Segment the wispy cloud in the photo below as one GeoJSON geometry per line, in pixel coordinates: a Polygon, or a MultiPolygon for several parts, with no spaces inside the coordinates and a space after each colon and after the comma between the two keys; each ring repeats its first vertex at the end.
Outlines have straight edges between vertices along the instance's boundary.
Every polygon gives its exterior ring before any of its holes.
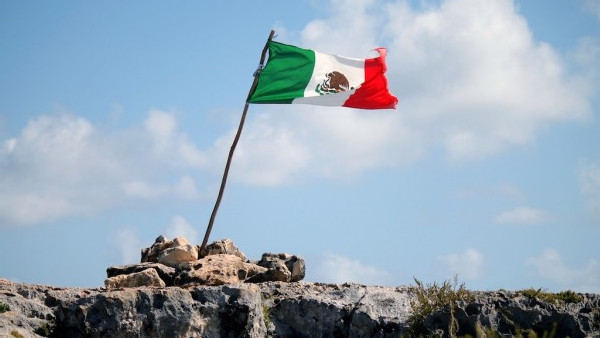
{"type": "Polygon", "coordinates": [[[172,239],[176,237],[185,237],[191,245],[197,243],[197,232],[193,226],[182,216],[177,215],[172,218],[166,229],[165,233],[168,238],[172,239]]]}
{"type": "Polygon", "coordinates": [[[194,179],[186,175],[185,175],[180,178],[178,182],[171,185],[165,184],[158,184],[142,181],[131,181],[123,184],[123,190],[127,196],[145,199],[151,199],[168,197],[172,197],[186,199],[195,199],[199,197],[200,193],[194,179]]]}
{"type": "Polygon", "coordinates": [[[119,230],[112,234],[109,240],[116,249],[120,256],[120,264],[131,264],[138,263],[141,258],[141,251],[142,246],[137,229],[132,227],[126,227],[119,230]]]}
{"type": "Polygon", "coordinates": [[[198,149],[177,126],[177,122],[173,113],[156,110],[151,110],[143,127],[137,126],[127,129],[109,131],[96,127],[85,118],[72,114],[43,115],[31,120],[17,136],[0,141],[0,217],[2,225],[20,225],[46,223],[70,216],[91,213],[135,199],[179,198],[184,199],[196,199],[202,195],[194,179],[187,171],[205,168],[205,153],[198,149]],[[157,183],[157,176],[168,170],[171,176],[179,174],[179,180],[171,184],[157,183]]]}
{"type": "Polygon", "coordinates": [[[531,257],[526,260],[526,264],[535,268],[536,274],[543,278],[556,284],[562,288],[569,289],[581,292],[592,292],[596,293],[600,292],[600,266],[596,260],[590,259],[586,265],[578,268],[571,267],[566,264],[557,250],[549,248],[543,251],[539,256],[531,257]]]}
{"type": "Polygon", "coordinates": [[[391,279],[390,273],[382,269],[365,264],[357,260],[344,256],[332,253],[325,253],[319,259],[317,263],[313,279],[320,282],[338,283],[351,282],[373,285],[384,285],[389,283],[391,279]]]}
{"type": "MultiPolygon", "coordinates": [[[[354,1],[349,2],[331,1],[329,16],[309,22],[298,34],[289,33],[299,41],[285,41],[320,50],[359,57],[369,55],[369,49],[381,45],[388,46],[388,74],[391,90],[400,97],[399,110],[370,112],[322,107],[255,106],[235,155],[231,178],[251,185],[280,186],[316,177],[347,179],[376,168],[408,165],[420,160],[432,148],[444,148],[449,159],[457,161],[490,156],[510,148],[532,142],[539,128],[548,124],[584,120],[590,113],[590,103],[598,88],[588,71],[598,60],[597,43],[587,39],[573,55],[581,67],[574,71],[566,58],[549,45],[535,40],[525,20],[515,8],[513,1],[451,0],[436,2],[421,8],[413,8],[408,1],[391,2],[382,7],[378,1],[354,1]]],[[[4,224],[35,224],[99,210],[131,199],[197,198],[204,189],[189,171],[200,169],[219,174],[233,138],[234,130],[224,134],[209,147],[201,148],[182,131],[175,112],[152,108],[142,125],[110,132],[77,115],[43,116],[31,120],[21,133],[0,141],[0,218],[4,224]],[[177,180],[169,182],[156,178],[166,171],[177,180]]],[[[522,216],[533,210],[521,209],[512,212],[522,216]]],[[[509,213],[498,220],[511,219],[509,213]]]]}
{"type": "MultiPolygon", "coordinates": [[[[534,141],[540,128],[549,124],[584,121],[590,116],[592,100],[599,84],[588,74],[598,59],[592,42],[584,43],[564,56],[547,43],[536,41],[525,19],[516,9],[513,1],[446,0],[415,9],[406,1],[393,2],[383,6],[373,1],[330,2],[330,16],[309,22],[301,31],[297,41],[284,41],[323,51],[359,57],[369,55],[369,49],[382,45],[388,47],[388,76],[391,90],[400,97],[399,110],[370,112],[321,107],[257,106],[257,118],[248,122],[236,161],[235,176],[248,184],[277,185],[300,181],[306,177],[323,176],[341,179],[352,177],[375,168],[407,165],[421,159],[429,149],[443,147],[449,160],[456,161],[485,158],[514,147],[528,144],[534,141]]],[[[232,138],[233,131],[221,146],[221,152],[228,147],[232,138]]]]}
{"type": "Polygon", "coordinates": [[[600,20],[600,0],[585,0],[584,4],[584,8],[594,15],[600,20]]]}
{"type": "Polygon", "coordinates": [[[471,280],[477,279],[483,277],[484,267],[484,255],[474,248],[470,248],[460,253],[452,253],[440,256],[437,259],[442,266],[442,270],[445,278],[454,275],[458,276],[460,279],[471,280]]]}
{"type": "Polygon", "coordinates": [[[501,213],[494,217],[494,222],[504,224],[538,224],[547,222],[552,220],[553,216],[549,213],[543,210],[529,207],[522,206],[524,207],[517,207],[511,210],[506,211],[501,213]]]}
{"type": "Polygon", "coordinates": [[[580,166],[579,173],[579,178],[581,190],[583,194],[587,199],[587,204],[596,219],[600,221],[600,165],[593,163],[588,163],[580,166]]]}

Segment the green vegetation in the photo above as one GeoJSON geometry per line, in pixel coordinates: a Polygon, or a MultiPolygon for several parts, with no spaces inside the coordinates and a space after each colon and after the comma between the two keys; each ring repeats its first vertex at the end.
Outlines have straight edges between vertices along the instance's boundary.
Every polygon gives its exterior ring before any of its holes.
{"type": "MultiPolygon", "coordinates": [[[[477,331],[477,338],[483,337],[490,338],[501,338],[505,336],[496,331],[489,329],[484,330],[486,331],[477,331]]],[[[532,330],[522,331],[518,329],[512,337],[517,338],[539,338],[538,334],[532,330]]],[[[545,332],[540,338],[553,338],[555,334],[556,328],[555,324],[555,329],[550,332],[545,332]]],[[[465,338],[472,338],[468,334],[465,338]]]]}
{"type": "Polygon", "coordinates": [[[24,336],[20,334],[17,330],[13,330],[10,332],[11,336],[12,336],[16,338],[25,338],[24,336]]]}
{"type": "Polygon", "coordinates": [[[5,312],[10,311],[10,307],[6,304],[0,302],[0,313],[4,313],[5,312]]]}
{"type": "Polygon", "coordinates": [[[426,317],[435,312],[445,309],[449,309],[451,318],[448,329],[451,336],[455,335],[458,329],[458,324],[454,317],[454,313],[459,301],[473,301],[473,294],[465,288],[464,283],[459,284],[456,275],[453,281],[444,281],[440,286],[435,282],[432,284],[424,284],[419,280],[414,278],[416,285],[409,288],[409,291],[414,294],[416,299],[409,301],[413,312],[408,321],[409,327],[409,332],[411,336],[427,336],[428,333],[424,325],[426,317]]]}
{"type": "MultiPolygon", "coordinates": [[[[431,336],[432,332],[428,332],[425,326],[425,319],[430,315],[442,310],[449,311],[450,317],[447,330],[450,337],[455,337],[458,331],[458,323],[455,317],[455,312],[460,301],[469,302],[474,300],[473,293],[465,288],[464,283],[459,283],[456,275],[453,281],[445,281],[441,284],[426,284],[415,278],[416,286],[410,286],[409,291],[415,296],[410,302],[413,313],[408,321],[409,327],[408,333],[410,337],[422,337],[431,336]]],[[[580,294],[569,290],[556,293],[550,293],[543,290],[530,288],[525,290],[517,291],[517,295],[521,295],[533,299],[554,304],[561,303],[565,304],[582,302],[585,298],[580,294]]],[[[519,338],[551,338],[555,336],[557,328],[556,322],[552,330],[546,331],[542,334],[530,329],[526,330],[516,329],[512,336],[519,338]]],[[[475,334],[477,338],[481,337],[496,338],[503,337],[500,333],[491,329],[482,327],[480,323],[476,323],[475,334]]],[[[600,307],[593,312],[591,325],[600,330],[600,307]]],[[[499,308],[499,312],[505,316],[503,309],[499,308]]],[[[505,318],[510,322],[509,317],[505,318]]]]}
{"type": "Polygon", "coordinates": [[[600,307],[599,307],[595,309],[592,315],[592,322],[591,324],[594,329],[599,330],[600,330],[600,307]]]}
{"type": "Polygon", "coordinates": [[[39,335],[45,337],[50,337],[53,331],[52,326],[47,323],[45,323],[45,324],[35,330],[34,332],[39,335]]]}
{"type": "Polygon", "coordinates": [[[531,288],[529,289],[519,291],[519,293],[526,297],[538,299],[542,301],[548,302],[553,304],[557,304],[558,302],[569,303],[578,303],[585,299],[581,295],[570,290],[564,291],[557,293],[550,293],[542,290],[541,288],[536,290],[536,289],[531,288]]]}
{"type": "Polygon", "coordinates": [[[270,299],[263,294],[261,294],[262,311],[264,323],[266,327],[267,331],[271,325],[271,315],[269,306],[264,303],[270,299]]]}
{"type": "Polygon", "coordinates": [[[267,329],[268,330],[271,325],[270,310],[268,306],[263,304],[262,309],[263,314],[263,318],[265,325],[267,329]]]}

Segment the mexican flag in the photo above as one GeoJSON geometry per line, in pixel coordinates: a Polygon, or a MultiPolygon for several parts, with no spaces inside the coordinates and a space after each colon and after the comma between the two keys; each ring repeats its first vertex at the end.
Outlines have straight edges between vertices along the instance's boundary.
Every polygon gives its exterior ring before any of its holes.
{"type": "Polygon", "coordinates": [[[385,61],[386,49],[382,48],[374,49],[379,53],[379,57],[367,59],[351,58],[322,53],[277,42],[268,41],[269,58],[266,65],[259,75],[257,86],[249,98],[248,103],[303,104],[308,104],[328,106],[339,106],[366,109],[395,109],[398,99],[389,92],[387,80],[385,76],[386,66],[385,61]]]}

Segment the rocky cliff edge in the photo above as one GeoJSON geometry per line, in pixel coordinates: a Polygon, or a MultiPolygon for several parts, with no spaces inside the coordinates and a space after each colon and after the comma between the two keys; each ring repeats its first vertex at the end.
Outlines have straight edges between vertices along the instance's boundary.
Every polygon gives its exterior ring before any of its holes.
{"type": "Polygon", "coordinates": [[[66,288],[18,283],[0,278],[0,337],[338,337],[410,337],[414,336],[461,337],[600,337],[600,295],[569,292],[550,294],[540,290],[473,292],[449,283],[425,285],[416,280],[417,286],[384,287],[353,284],[302,283],[305,267],[302,258],[287,254],[264,254],[259,262],[250,261],[229,240],[219,241],[205,250],[199,250],[182,239],[168,240],[160,236],[151,248],[142,249],[141,263],[107,268],[107,279],[103,288],[66,288]]]}

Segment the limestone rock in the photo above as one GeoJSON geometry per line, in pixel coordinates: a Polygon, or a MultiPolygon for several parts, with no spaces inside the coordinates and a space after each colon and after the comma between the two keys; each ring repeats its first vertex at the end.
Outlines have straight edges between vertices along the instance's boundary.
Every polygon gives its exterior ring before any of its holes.
{"type": "Polygon", "coordinates": [[[248,282],[257,283],[270,281],[295,282],[302,280],[305,275],[305,264],[303,259],[297,256],[284,253],[275,254],[269,253],[262,254],[261,260],[257,262],[257,265],[267,268],[267,270],[249,279],[248,282]]]}
{"type": "Polygon", "coordinates": [[[133,273],[140,272],[149,268],[154,269],[167,286],[172,286],[174,277],[177,269],[158,263],[152,263],[146,262],[144,263],[127,265],[119,266],[115,266],[107,268],[107,278],[114,277],[120,275],[125,275],[133,273]]]}
{"type": "Polygon", "coordinates": [[[142,249],[142,253],[141,262],[156,262],[173,267],[185,261],[192,261],[198,259],[198,254],[196,246],[190,245],[186,239],[182,237],[178,237],[172,240],[169,240],[162,235],[157,238],[152,246],[148,248],[142,249]]]}
{"type": "Polygon", "coordinates": [[[193,262],[185,262],[180,265],[181,272],[175,277],[174,284],[179,285],[193,284],[210,285],[237,284],[259,273],[266,271],[268,269],[253,264],[242,261],[240,257],[227,254],[209,255],[193,262]]]}
{"type": "Polygon", "coordinates": [[[130,274],[111,277],[105,280],[105,287],[108,289],[120,288],[129,287],[139,287],[143,286],[158,287],[165,287],[166,285],[164,281],[160,277],[156,270],[151,268],[138,272],[135,272],[130,274]]]}
{"type": "Polygon", "coordinates": [[[290,282],[294,282],[301,281],[305,276],[305,272],[306,268],[304,259],[296,255],[292,255],[285,253],[287,254],[279,254],[280,259],[282,255],[286,266],[291,273],[291,277],[290,282]]]}
{"type": "Polygon", "coordinates": [[[196,246],[186,244],[184,245],[179,245],[168,248],[160,252],[158,258],[158,262],[167,266],[175,267],[184,262],[194,261],[198,259],[198,254],[196,246]]]}
{"type": "Polygon", "coordinates": [[[200,253],[200,256],[203,257],[210,255],[222,254],[226,254],[238,256],[243,261],[247,261],[246,255],[235,245],[231,239],[222,239],[224,240],[219,240],[212,243],[206,246],[204,252],[200,253]]]}
{"type": "MultiPolygon", "coordinates": [[[[11,337],[12,330],[25,337],[40,337],[34,332],[44,328],[55,337],[275,337],[409,337],[409,321],[413,311],[411,304],[417,297],[408,287],[369,286],[354,284],[291,283],[275,282],[214,286],[197,286],[157,288],[113,289],[109,290],[99,289],[63,288],[15,283],[0,278],[0,303],[10,307],[9,311],[0,314],[0,337],[11,337]]],[[[511,337],[520,331],[525,336],[542,336],[554,332],[554,337],[600,337],[600,294],[578,294],[582,300],[574,303],[549,303],[514,292],[503,291],[475,292],[474,301],[458,303],[453,314],[458,332],[448,333],[452,317],[448,308],[431,314],[424,320],[425,338],[437,332],[444,337],[469,335],[474,337],[483,332],[490,332],[499,337],[511,337]]]]}
{"type": "Polygon", "coordinates": [[[136,282],[126,282],[126,277],[111,278],[129,274],[138,273],[150,268],[156,271],[166,286],[184,286],[188,284],[218,285],[244,283],[259,283],[272,281],[295,282],[302,280],[305,274],[305,264],[303,258],[285,253],[275,254],[265,253],[259,262],[248,261],[244,253],[229,239],[225,239],[213,242],[206,247],[203,253],[199,255],[199,247],[189,244],[185,238],[180,237],[170,240],[163,236],[159,236],[151,247],[142,249],[141,263],[117,267],[111,267],[107,269],[108,283],[125,287],[129,284],[139,286],[136,282]]]}
{"type": "Polygon", "coordinates": [[[143,248],[141,251],[141,262],[158,262],[158,256],[160,252],[169,247],[169,242],[164,236],[160,235],[160,236],[156,238],[155,243],[151,247],[147,248],[143,248]]]}

